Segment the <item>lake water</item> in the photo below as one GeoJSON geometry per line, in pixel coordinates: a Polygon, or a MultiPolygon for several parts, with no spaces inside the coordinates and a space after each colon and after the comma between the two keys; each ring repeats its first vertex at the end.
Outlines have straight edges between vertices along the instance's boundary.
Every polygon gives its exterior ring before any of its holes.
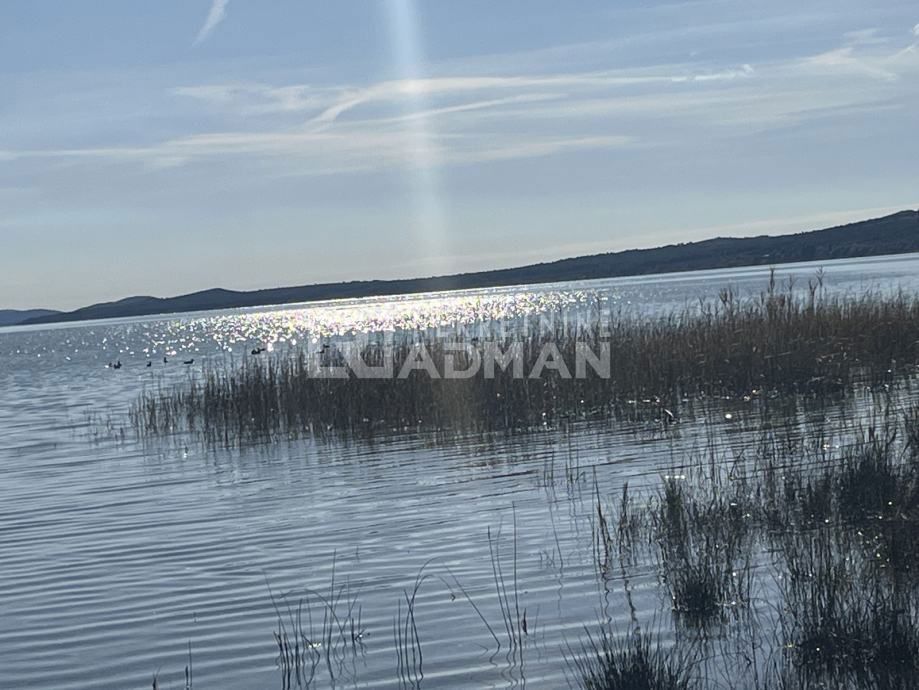
{"type": "MultiPolygon", "coordinates": [[[[160,688],[183,688],[190,650],[196,687],[253,688],[284,686],[273,631],[298,613],[321,658],[310,687],[506,687],[557,688],[567,684],[567,654],[576,653],[585,628],[604,618],[627,627],[630,617],[621,580],[599,577],[593,550],[595,491],[615,495],[625,483],[653,483],[705,437],[710,426],[743,423],[743,406],[733,420],[691,421],[679,436],[623,425],[437,442],[423,435],[401,434],[368,440],[283,442],[231,450],[204,447],[190,439],[141,441],[121,432],[127,407],[142,389],[182,381],[216,358],[240,357],[258,344],[280,351],[364,332],[449,328],[589,308],[600,300],[608,307],[653,314],[692,305],[730,285],[748,296],[764,289],[769,270],[752,268],[543,286],[383,298],[29,328],[0,328],[0,688],[149,688],[156,674],[160,688]],[[400,673],[394,619],[402,615],[419,573],[427,575],[416,595],[415,620],[424,659],[400,673]],[[510,650],[496,589],[492,552],[497,552],[513,604],[528,621],[522,650],[510,650]],[[323,636],[323,601],[335,611],[331,639],[323,636]],[[120,359],[120,371],[105,367],[120,359]]],[[[919,255],[823,263],[826,289],[833,292],[919,290],[919,255]]],[[[664,609],[655,572],[648,570],[629,580],[633,603],[648,625],[664,609]]],[[[805,285],[819,265],[779,266],[778,276],[805,285]]]]}

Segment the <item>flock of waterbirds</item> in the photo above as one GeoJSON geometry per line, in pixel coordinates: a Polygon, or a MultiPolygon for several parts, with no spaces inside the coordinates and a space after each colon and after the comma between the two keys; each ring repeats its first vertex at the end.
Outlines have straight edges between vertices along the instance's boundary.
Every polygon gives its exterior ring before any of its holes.
{"type": "MultiPolygon", "coordinates": [[[[270,351],[270,348],[260,345],[250,350],[249,354],[252,356],[258,356],[270,351]]],[[[120,370],[124,366],[120,359],[106,363],[105,368],[115,370],[120,370]]],[[[189,366],[195,363],[195,358],[180,360],[183,365],[189,366]]],[[[324,343],[319,351],[321,353],[327,352],[331,347],[328,343],[324,343]]],[[[171,363],[168,356],[163,356],[162,361],[163,365],[171,363]]],[[[153,365],[153,360],[147,360],[144,368],[151,368],[153,365]]]]}
{"type": "MultiPolygon", "coordinates": [[[[115,370],[119,370],[123,368],[123,365],[120,359],[113,362],[108,362],[104,367],[115,370]]],[[[182,364],[187,366],[195,364],[195,358],[184,360],[182,360],[182,364]]],[[[146,361],[145,368],[151,368],[153,363],[151,359],[146,361]]],[[[169,363],[168,357],[164,356],[162,360],[164,365],[169,363]]]]}

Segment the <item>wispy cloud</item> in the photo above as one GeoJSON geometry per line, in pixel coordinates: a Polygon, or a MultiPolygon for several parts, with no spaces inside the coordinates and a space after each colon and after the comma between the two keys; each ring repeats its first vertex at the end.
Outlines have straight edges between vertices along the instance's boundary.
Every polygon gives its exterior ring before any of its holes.
{"type": "Polygon", "coordinates": [[[913,27],[912,32],[914,36],[919,37],[919,23],[918,23],[913,27]]]}
{"type": "Polygon", "coordinates": [[[209,12],[203,25],[199,31],[193,45],[198,45],[206,40],[217,26],[224,20],[229,0],[213,0],[209,12]]]}
{"type": "Polygon", "coordinates": [[[823,53],[810,58],[808,62],[812,65],[819,68],[825,68],[853,73],[888,81],[895,81],[898,77],[897,73],[887,68],[882,61],[864,59],[855,54],[855,48],[852,44],[844,47],[823,53]]]}
{"type": "Polygon", "coordinates": [[[329,99],[318,101],[320,91],[306,84],[299,84],[284,86],[272,86],[260,83],[241,82],[237,83],[185,86],[172,89],[172,94],[197,100],[218,108],[237,108],[240,114],[245,116],[284,113],[295,113],[318,108],[329,104],[329,99]]]}
{"type": "MultiPolygon", "coordinates": [[[[173,95],[207,106],[215,120],[198,131],[133,145],[0,151],[0,160],[57,159],[74,163],[93,160],[110,164],[139,163],[153,170],[215,161],[258,160],[277,175],[319,175],[417,165],[422,157],[430,165],[459,165],[541,157],[592,148],[602,150],[637,146],[682,146],[683,142],[720,136],[751,136],[756,132],[815,119],[826,120],[903,104],[904,89],[919,73],[919,53],[900,50],[871,29],[847,34],[839,48],[817,54],[738,65],[692,62],[538,74],[472,72],[362,84],[273,84],[247,82],[188,85],[170,90],[173,95]],[[429,134],[422,145],[409,136],[414,121],[428,121],[429,134]],[[413,105],[421,94],[426,107],[413,105]]],[[[227,2],[215,2],[218,22],[227,2]]]]}
{"type": "Polygon", "coordinates": [[[308,85],[292,85],[277,87],[260,84],[222,84],[180,87],[172,91],[177,95],[198,99],[215,105],[237,110],[239,114],[312,112],[310,123],[318,127],[334,124],[347,114],[360,108],[377,108],[408,101],[417,96],[424,96],[427,101],[451,101],[444,107],[431,110],[435,115],[481,109],[482,105],[479,101],[465,102],[461,99],[488,93],[500,94],[500,98],[484,100],[486,106],[557,99],[576,99],[590,92],[615,91],[619,89],[725,82],[754,77],[754,68],[746,63],[739,67],[715,70],[695,68],[691,65],[674,65],[638,70],[612,70],[524,76],[457,76],[385,81],[367,86],[312,87],[308,85]]]}

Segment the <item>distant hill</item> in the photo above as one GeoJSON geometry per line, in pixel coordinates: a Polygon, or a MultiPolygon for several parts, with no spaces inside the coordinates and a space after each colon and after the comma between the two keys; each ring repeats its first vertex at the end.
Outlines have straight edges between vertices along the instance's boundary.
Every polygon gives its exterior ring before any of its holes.
{"type": "Polygon", "coordinates": [[[29,310],[0,310],[0,327],[7,326],[18,325],[31,319],[54,316],[53,315],[61,313],[52,310],[40,309],[33,309],[29,310]]]}
{"type": "Polygon", "coordinates": [[[170,298],[137,297],[85,307],[72,312],[41,315],[26,321],[34,324],[268,305],[335,299],[513,285],[543,283],[722,268],[919,252],[919,211],[907,210],[886,217],[820,230],[789,235],[746,238],[718,238],[651,249],[632,250],[566,259],[514,268],[429,278],[359,281],[246,291],[212,289],[170,298]]]}

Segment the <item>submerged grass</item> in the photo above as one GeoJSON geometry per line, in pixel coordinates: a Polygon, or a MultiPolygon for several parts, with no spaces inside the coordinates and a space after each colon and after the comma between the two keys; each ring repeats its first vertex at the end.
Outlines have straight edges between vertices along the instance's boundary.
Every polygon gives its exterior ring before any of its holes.
{"type": "Polygon", "coordinates": [[[792,662],[801,677],[812,683],[826,687],[903,688],[912,687],[919,668],[919,612],[912,588],[903,588],[880,577],[871,564],[857,554],[852,556],[837,529],[824,527],[809,531],[786,535],[782,551],[787,574],[783,594],[786,613],[783,632],[792,662]]]}
{"type": "Polygon", "coordinates": [[[309,687],[313,682],[320,664],[324,664],[331,681],[348,675],[348,662],[363,652],[363,639],[365,632],[362,620],[362,609],[358,599],[359,592],[352,589],[349,582],[337,585],[335,577],[335,557],[333,556],[330,585],[327,593],[305,588],[300,596],[294,601],[291,593],[275,598],[269,585],[268,590],[277,618],[277,629],[273,634],[278,653],[277,663],[282,675],[282,690],[297,687],[309,687]]]}
{"type": "Polygon", "coordinates": [[[750,598],[748,574],[750,570],[749,530],[745,517],[745,502],[737,483],[734,494],[719,492],[703,497],[699,495],[687,496],[685,480],[672,477],[665,479],[663,493],[658,509],[653,517],[663,570],[663,579],[669,590],[674,611],[681,622],[692,628],[705,628],[714,623],[724,623],[731,613],[742,610],[750,598]]]}
{"type": "Polygon", "coordinates": [[[439,376],[433,379],[427,371],[413,371],[405,377],[359,378],[352,374],[335,379],[317,375],[316,361],[342,363],[343,355],[332,347],[314,355],[302,350],[293,356],[245,358],[241,363],[211,363],[200,378],[177,386],[143,392],[131,406],[130,422],[141,435],[163,435],[187,431],[200,434],[210,442],[231,444],[333,432],[365,434],[389,430],[524,430],[558,424],[567,419],[604,419],[641,414],[669,423],[678,419],[681,404],[701,398],[754,397],[785,393],[821,396],[844,393],[859,384],[880,385],[902,372],[912,373],[919,358],[919,299],[902,295],[869,294],[857,299],[824,296],[815,284],[805,295],[777,287],[773,281],[759,298],[742,300],[725,290],[718,302],[657,318],[621,314],[599,315],[585,324],[564,324],[504,335],[488,342],[454,337],[466,349],[450,353],[443,339],[408,334],[390,346],[375,341],[360,347],[361,359],[369,366],[379,366],[391,357],[395,374],[417,355],[422,344],[439,376]],[[514,353],[526,378],[519,377],[513,364],[459,379],[443,377],[446,360],[452,356],[457,371],[474,365],[489,353],[514,353]],[[586,350],[612,363],[608,376],[585,364],[582,378],[576,375],[576,363],[586,350]],[[550,367],[531,377],[547,347],[554,348],[569,374],[550,367]]]}
{"type": "Polygon", "coordinates": [[[613,636],[604,626],[598,635],[587,634],[586,653],[573,659],[572,666],[579,679],[580,687],[586,690],[689,690],[702,687],[701,682],[693,675],[694,665],[689,657],[681,656],[673,649],[666,649],[656,642],[653,645],[650,638],[639,633],[620,637],[613,636]]]}
{"type": "MultiPolygon", "coordinates": [[[[684,629],[709,631],[713,622],[726,623],[727,601],[743,610],[754,609],[754,581],[771,582],[776,596],[761,605],[774,609],[771,648],[782,659],[768,680],[753,681],[750,663],[723,675],[742,679],[727,687],[913,688],[919,669],[919,467],[916,444],[919,422],[915,408],[900,416],[889,408],[879,410],[882,423],[854,433],[852,442],[832,452],[821,452],[805,458],[792,449],[784,464],[765,451],[743,469],[699,461],[684,474],[667,476],[659,493],[643,503],[622,496],[618,517],[610,517],[609,524],[632,525],[620,538],[620,548],[630,551],[643,548],[655,562],[673,602],[674,621],[684,629]]],[[[623,661],[602,642],[595,644],[590,667],[581,667],[582,687],[626,687],[595,685],[600,669],[609,668],[615,677],[623,661]]],[[[615,530],[608,527],[601,533],[611,540],[615,530]]],[[[754,615],[743,618],[747,625],[755,626],[754,615]]],[[[761,672],[769,665],[764,655],[761,672]]]]}

